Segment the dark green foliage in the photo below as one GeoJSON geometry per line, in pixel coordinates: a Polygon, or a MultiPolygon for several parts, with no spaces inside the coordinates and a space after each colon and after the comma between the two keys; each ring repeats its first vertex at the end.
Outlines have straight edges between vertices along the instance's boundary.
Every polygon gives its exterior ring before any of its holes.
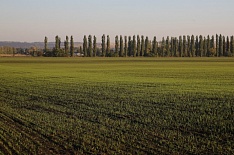
{"type": "Polygon", "coordinates": [[[156,37],[155,35],[152,43],[152,54],[155,56],[157,56],[157,44],[156,37]]]}
{"type": "Polygon", "coordinates": [[[227,35],[226,44],[226,56],[230,56],[230,44],[229,37],[227,35]]]}
{"type": "Polygon", "coordinates": [[[231,56],[234,56],[234,36],[231,36],[230,46],[230,50],[231,56]]]}
{"type": "Polygon", "coordinates": [[[171,57],[174,56],[174,39],[175,38],[171,37],[171,48],[170,55],[171,57]]]}
{"type": "MultiPolygon", "coordinates": [[[[165,50],[165,55],[167,58],[170,54],[170,41],[169,36],[167,36],[166,43],[166,50],[165,48],[166,52],[165,50]]],[[[157,45],[157,43],[155,44],[157,45]]],[[[157,46],[156,47],[157,50],[157,46]]]]}
{"type": "Polygon", "coordinates": [[[187,37],[187,56],[190,57],[191,55],[191,42],[189,34],[187,37]]]}
{"type": "Polygon", "coordinates": [[[218,58],[219,54],[219,37],[217,33],[216,35],[216,55],[218,58]]]}
{"type": "Polygon", "coordinates": [[[132,43],[131,36],[129,36],[128,39],[128,56],[131,56],[132,54],[132,43]]]}
{"type": "Polygon", "coordinates": [[[174,47],[174,57],[177,57],[178,55],[178,40],[175,36],[173,45],[174,47]]]}
{"type": "Polygon", "coordinates": [[[161,45],[161,49],[160,56],[163,57],[164,57],[166,49],[166,45],[164,37],[162,39],[161,45]]]}
{"type": "Polygon", "coordinates": [[[203,43],[203,53],[204,51],[203,56],[207,56],[207,40],[204,36],[203,43]]]}
{"type": "Polygon", "coordinates": [[[141,36],[137,35],[137,54],[135,55],[140,56],[141,46],[140,41],[140,37],[141,36]]]}
{"type": "Polygon", "coordinates": [[[110,38],[108,34],[107,37],[107,45],[106,52],[106,56],[110,57],[111,56],[110,47],[110,38]]]}
{"type": "Polygon", "coordinates": [[[119,57],[119,40],[117,35],[115,38],[115,52],[119,57]]]}
{"type": "Polygon", "coordinates": [[[196,36],[195,47],[195,53],[196,57],[200,56],[200,55],[199,52],[200,54],[199,49],[199,41],[198,36],[196,36]]]}
{"type": "Polygon", "coordinates": [[[219,56],[223,56],[223,39],[222,41],[223,38],[221,34],[220,33],[219,40],[219,56]]]}
{"type": "Polygon", "coordinates": [[[204,50],[202,49],[204,49],[203,44],[203,38],[201,34],[199,37],[199,56],[202,57],[203,55],[204,50]]]}
{"type": "Polygon", "coordinates": [[[124,39],[124,56],[127,57],[128,56],[127,52],[128,54],[128,47],[127,40],[127,36],[125,36],[124,39]]]}
{"type": "Polygon", "coordinates": [[[179,53],[179,57],[182,57],[183,49],[182,36],[179,36],[179,45],[178,49],[179,53]]]}
{"type": "Polygon", "coordinates": [[[89,34],[88,41],[88,56],[91,57],[93,56],[93,50],[92,46],[93,46],[92,40],[92,36],[90,35],[89,34]]]}
{"type": "Polygon", "coordinates": [[[209,57],[210,57],[211,53],[211,42],[209,34],[207,37],[206,47],[207,45],[207,52],[206,56],[209,57]]]}
{"type": "Polygon", "coordinates": [[[70,43],[70,56],[73,57],[74,55],[74,45],[73,36],[71,36],[70,43]]]}
{"type": "Polygon", "coordinates": [[[93,41],[93,56],[96,57],[97,51],[97,45],[96,36],[94,36],[93,41]]]}
{"type": "Polygon", "coordinates": [[[223,36],[223,56],[227,56],[226,49],[226,45],[225,36],[223,36]]]}
{"type": "Polygon", "coordinates": [[[105,39],[105,35],[103,33],[102,40],[102,56],[105,57],[106,55],[106,46],[105,39]]]}
{"type": "Polygon", "coordinates": [[[193,34],[191,37],[191,56],[194,57],[195,55],[195,49],[196,51],[195,46],[195,39],[193,34]]]}
{"type": "Polygon", "coordinates": [[[183,56],[186,57],[187,55],[187,44],[186,37],[187,36],[183,35],[183,56]]]}
{"type": "Polygon", "coordinates": [[[145,42],[143,34],[141,37],[141,47],[140,56],[144,56],[145,46],[145,42]]]}
{"type": "Polygon", "coordinates": [[[119,56],[122,57],[123,57],[124,49],[124,45],[122,35],[120,35],[120,45],[119,56]]]}
{"type": "Polygon", "coordinates": [[[87,49],[88,51],[87,39],[86,35],[84,35],[83,42],[83,49],[84,57],[87,57],[88,56],[87,51],[88,53],[87,49]]]}
{"type": "Polygon", "coordinates": [[[145,40],[145,45],[144,56],[148,56],[149,50],[149,44],[148,35],[145,40]]]}
{"type": "Polygon", "coordinates": [[[65,55],[67,55],[68,57],[69,53],[69,40],[68,36],[66,36],[66,40],[64,42],[65,55]]]}
{"type": "Polygon", "coordinates": [[[136,57],[137,53],[136,40],[135,34],[133,37],[132,46],[132,53],[133,57],[136,57]]]}
{"type": "Polygon", "coordinates": [[[48,39],[49,38],[45,37],[44,42],[44,53],[47,53],[48,49],[48,39]]]}

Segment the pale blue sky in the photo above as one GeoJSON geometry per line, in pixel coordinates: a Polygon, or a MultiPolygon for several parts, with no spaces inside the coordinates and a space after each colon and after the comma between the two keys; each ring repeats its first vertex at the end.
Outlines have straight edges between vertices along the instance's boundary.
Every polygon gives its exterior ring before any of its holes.
{"type": "Polygon", "coordinates": [[[96,35],[100,42],[102,34],[109,34],[112,42],[116,34],[117,35],[131,35],[138,34],[151,37],[156,36],[160,41],[163,36],[165,36],[194,35],[222,34],[230,36],[234,34],[234,0],[1,0],[0,7],[0,41],[26,41],[30,42],[39,41],[43,41],[45,36],[49,37],[49,41],[54,41],[54,36],[59,35],[63,41],[66,35],[73,35],[76,42],[77,41],[82,41],[84,35],[96,35]]]}

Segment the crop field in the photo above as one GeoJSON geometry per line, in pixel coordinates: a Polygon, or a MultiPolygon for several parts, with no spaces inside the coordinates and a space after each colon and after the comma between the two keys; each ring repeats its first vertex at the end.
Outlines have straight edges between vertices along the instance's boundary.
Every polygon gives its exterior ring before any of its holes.
{"type": "Polygon", "coordinates": [[[102,154],[201,154],[234,154],[234,58],[48,58],[19,57],[15,58],[0,58],[0,154],[102,154]]]}

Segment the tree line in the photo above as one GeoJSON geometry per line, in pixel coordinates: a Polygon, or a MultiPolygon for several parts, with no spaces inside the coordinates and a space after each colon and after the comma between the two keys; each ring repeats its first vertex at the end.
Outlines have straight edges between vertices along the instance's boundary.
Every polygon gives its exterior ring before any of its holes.
{"type": "Polygon", "coordinates": [[[80,54],[80,56],[89,57],[94,57],[98,56],[105,57],[215,57],[227,56],[226,57],[234,56],[234,37],[225,36],[216,34],[216,36],[212,35],[206,37],[201,35],[197,36],[192,35],[192,36],[186,35],[188,36],[170,37],[163,38],[158,42],[156,36],[151,40],[146,36],[145,38],[143,35],[125,36],[119,35],[121,36],[116,35],[115,40],[115,46],[111,48],[110,45],[110,39],[109,35],[104,34],[101,39],[102,39],[100,48],[97,45],[97,37],[89,35],[88,37],[84,34],[83,42],[83,46],[78,47],[74,47],[73,35],[69,38],[67,35],[63,43],[63,48],[61,48],[61,38],[57,36],[55,38],[55,47],[51,50],[49,50],[47,45],[48,41],[48,37],[45,37],[44,42],[44,56],[61,57],[68,56],[73,57],[75,52],[80,54]]]}

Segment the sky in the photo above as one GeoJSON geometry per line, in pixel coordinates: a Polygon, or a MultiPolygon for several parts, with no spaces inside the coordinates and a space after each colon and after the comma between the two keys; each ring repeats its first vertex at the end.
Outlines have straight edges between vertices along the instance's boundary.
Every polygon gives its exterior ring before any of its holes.
{"type": "Polygon", "coordinates": [[[152,38],[156,36],[159,41],[163,37],[170,36],[177,37],[180,35],[210,35],[221,34],[227,36],[234,35],[234,0],[0,0],[0,41],[40,42],[43,42],[46,35],[51,43],[57,34],[63,41],[66,35],[70,36],[73,35],[75,42],[82,42],[84,35],[95,35],[100,43],[102,34],[109,35],[112,43],[116,35],[130,36],[128,35],[143,35],[152,38]]]}

